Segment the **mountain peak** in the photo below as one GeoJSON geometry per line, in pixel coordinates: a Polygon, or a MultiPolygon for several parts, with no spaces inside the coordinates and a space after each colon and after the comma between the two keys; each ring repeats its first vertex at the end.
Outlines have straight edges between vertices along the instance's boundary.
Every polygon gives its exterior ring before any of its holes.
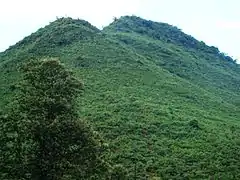
{"type": "Polygon", "coordinates": [[[87,21],[80,19],[74,19],[70,17],[60,17],[62,18],[58,18],[53,22],[49,24],[52,25],[50,24],[58,26],[67,25],[71,25],[82,26],[86,28],[90,28],[88,29],[94,31],[98,32],[100,31],[99,29],[92,25],[87,21]]]}
{"type": "Polygon", "coordinates": [[[134,33],[148,37],[153,39],[162,41],[167,43],[171,43],[185,48],[185,50],[190,51],[194,50],[197,51],[201,51],[202,53],[206,53],[212,55],[216,58],[220,58],[226,60],[230,62],[236,62],[230,57],[228,55],[227,57],[225,53],[221,53],[217,47],[211,46],[206,45],[203,41],[199,41],[190,35],[189,35],[185,33],[180,29],[175,26],[165,23],[148,20],[135,16],[123,16],[118,19],[115,19],[108,27],[104,28],[104,31],[109,32],[115,33],[116,32],[134,33]]]}
{"type": "Polygon", "coordinates": [[[117,19],[106,28],[105,30],[111,31],[124,32],[132,32],[143,35],[147,36],[154,39],[176,44],[184,46],[188,48],[197,48],[200,42],[195,39],[191,36],[184,33],[178,28],[175,26],[165,23],[152,21],[150,20],[146,20],[136,16],[123,16],[118,19],[117,19]]]}
{"type": "Polygon", "coordinates": [[[88,22],[84,20],[78,19],[73,19],[69,17],[61,17],[63,18],[58,18],[44,27],[31,34],[30,36],[26,37],[22,40],[13,46],[6,50],[8,51],[21,48],[22,49],[26,49],[31,52],[34,52],[34,54],[39,54],[35,52],[38,52],[41,54],[47,53],[50,48],[55,48],[61,46],[65,46],[73,43],[78,41],[85,40],[92,38],[98,33],[101,31],[95,27],[88,22]],[[39,52],[40,49],[43,52],[39,52]]]}

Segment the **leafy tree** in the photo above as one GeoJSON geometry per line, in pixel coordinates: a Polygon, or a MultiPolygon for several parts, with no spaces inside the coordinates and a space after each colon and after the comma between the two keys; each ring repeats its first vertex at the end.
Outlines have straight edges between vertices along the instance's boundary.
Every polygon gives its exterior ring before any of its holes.
{"type": "MultiPolygon", "coordinates": [[[[93,132],[87,124],[80,120],[77,111],[77,99],[79,94],[82,90],[83,86],[81,82],[74,78],[72,73],[66,70],[64,66],[56,59],[47,59],[49,60],[33,61],[24,66],[24,74],[23,81],[20,86],[20,94],[17,99],[17,102],[12,114],[4,124],[7,125],[7,132],[1,136],[4,140],[0,142],[4,142],[3,147],[10,146],[15,156],[11,162],[5,162],[5,165],[10,165],[10,169],[16,166],[14,169],[15,174],[5,173],[5,177],[11,177],[8,179],[34,179],[38,180],[81,179],[91,179],[89,178],[105,179],[108,173],[108,165],[102,160],[104,147],[103,143],[97,134],[93,132]],[[9,146],[9,142],[15,143],[9,146]]],[[[1,154],[12,152],[4,148],[1,154]]],[[[0,118],[3,121],[7,118],[0,118]]]]}

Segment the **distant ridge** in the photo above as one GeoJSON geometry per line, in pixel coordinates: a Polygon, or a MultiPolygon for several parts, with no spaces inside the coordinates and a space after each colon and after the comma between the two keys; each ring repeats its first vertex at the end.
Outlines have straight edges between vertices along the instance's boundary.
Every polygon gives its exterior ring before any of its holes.
{"type": "Polygon", "coordinates": [[[139,34],[148,36],[152,38],[170,43],[176,44],[184,47],[189,50],[189,49],[193,49],[201,51],[205,53],[211,54],[229,61],[229,62],[233,62],[236,60],[234,60],[230,57],[225,55],[225,54],[220,52],[219,49],[213,46],[207,46],[202,40],[201,42],[197,40],[193,37],[184,33],[179,29],[175,26],[170,25],[166,23],[162,23],[156,22],[150,20],[146,20],[136,16],[124,16],[113,22],[108,26],[105,29],[105,31],[126,32],[134,32],[139,34]]]}

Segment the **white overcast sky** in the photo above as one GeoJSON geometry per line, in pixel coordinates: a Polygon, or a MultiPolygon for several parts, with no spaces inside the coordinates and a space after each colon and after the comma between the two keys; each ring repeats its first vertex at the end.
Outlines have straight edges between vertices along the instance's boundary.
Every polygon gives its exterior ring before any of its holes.
{"type": "Polygon", "coordinates": [[[119,17],[125,15],[136,15],[148,19],[160,22],[165,22],[176,26],[183,30],[184,32],[193,36],[199,40],[205,41],[208,45],[213,45],[217,47],[222,51],[240,60],[240,0],[40,0],[0,0],[0,51],[4,51],[7,48],[38,29],[48,24],[56,19],[56,17],[69,16],[75,18],[85,19],[99,28],[107,25],[112,21],[113,17],[119,17]]]}

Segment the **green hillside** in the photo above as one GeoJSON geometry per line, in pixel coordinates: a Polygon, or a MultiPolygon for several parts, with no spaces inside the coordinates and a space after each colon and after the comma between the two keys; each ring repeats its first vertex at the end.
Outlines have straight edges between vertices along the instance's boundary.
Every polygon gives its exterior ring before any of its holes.
{"type": "Polygon", "coordinates": [[[84,82],[84,94],[79,101],[80,107],[79,111],[82,118],[91,123],[94,129],[101,133],[105,140],[109,144],[110,150],[108,157],[114,162],[123,164],[128,170],[130,179],[134,179],[136,174],[137,179],[165,179],[240,179],[240,67],[234,60],[220,52],[217,48],[208,46],[185,34],[177,28],[168,24],[149,21],[133,16],[126,16],[116,20],[101,31],[84,20],[76,20],[69,18],[61,18],[40,29],[0,54],[0,109],[6,112],[16,90],[14,85],[21,77],[17,67],[31,59],[37,59],[47,57],[57,57],[70,68],[74,71],[77,76],[84,82]]]}

